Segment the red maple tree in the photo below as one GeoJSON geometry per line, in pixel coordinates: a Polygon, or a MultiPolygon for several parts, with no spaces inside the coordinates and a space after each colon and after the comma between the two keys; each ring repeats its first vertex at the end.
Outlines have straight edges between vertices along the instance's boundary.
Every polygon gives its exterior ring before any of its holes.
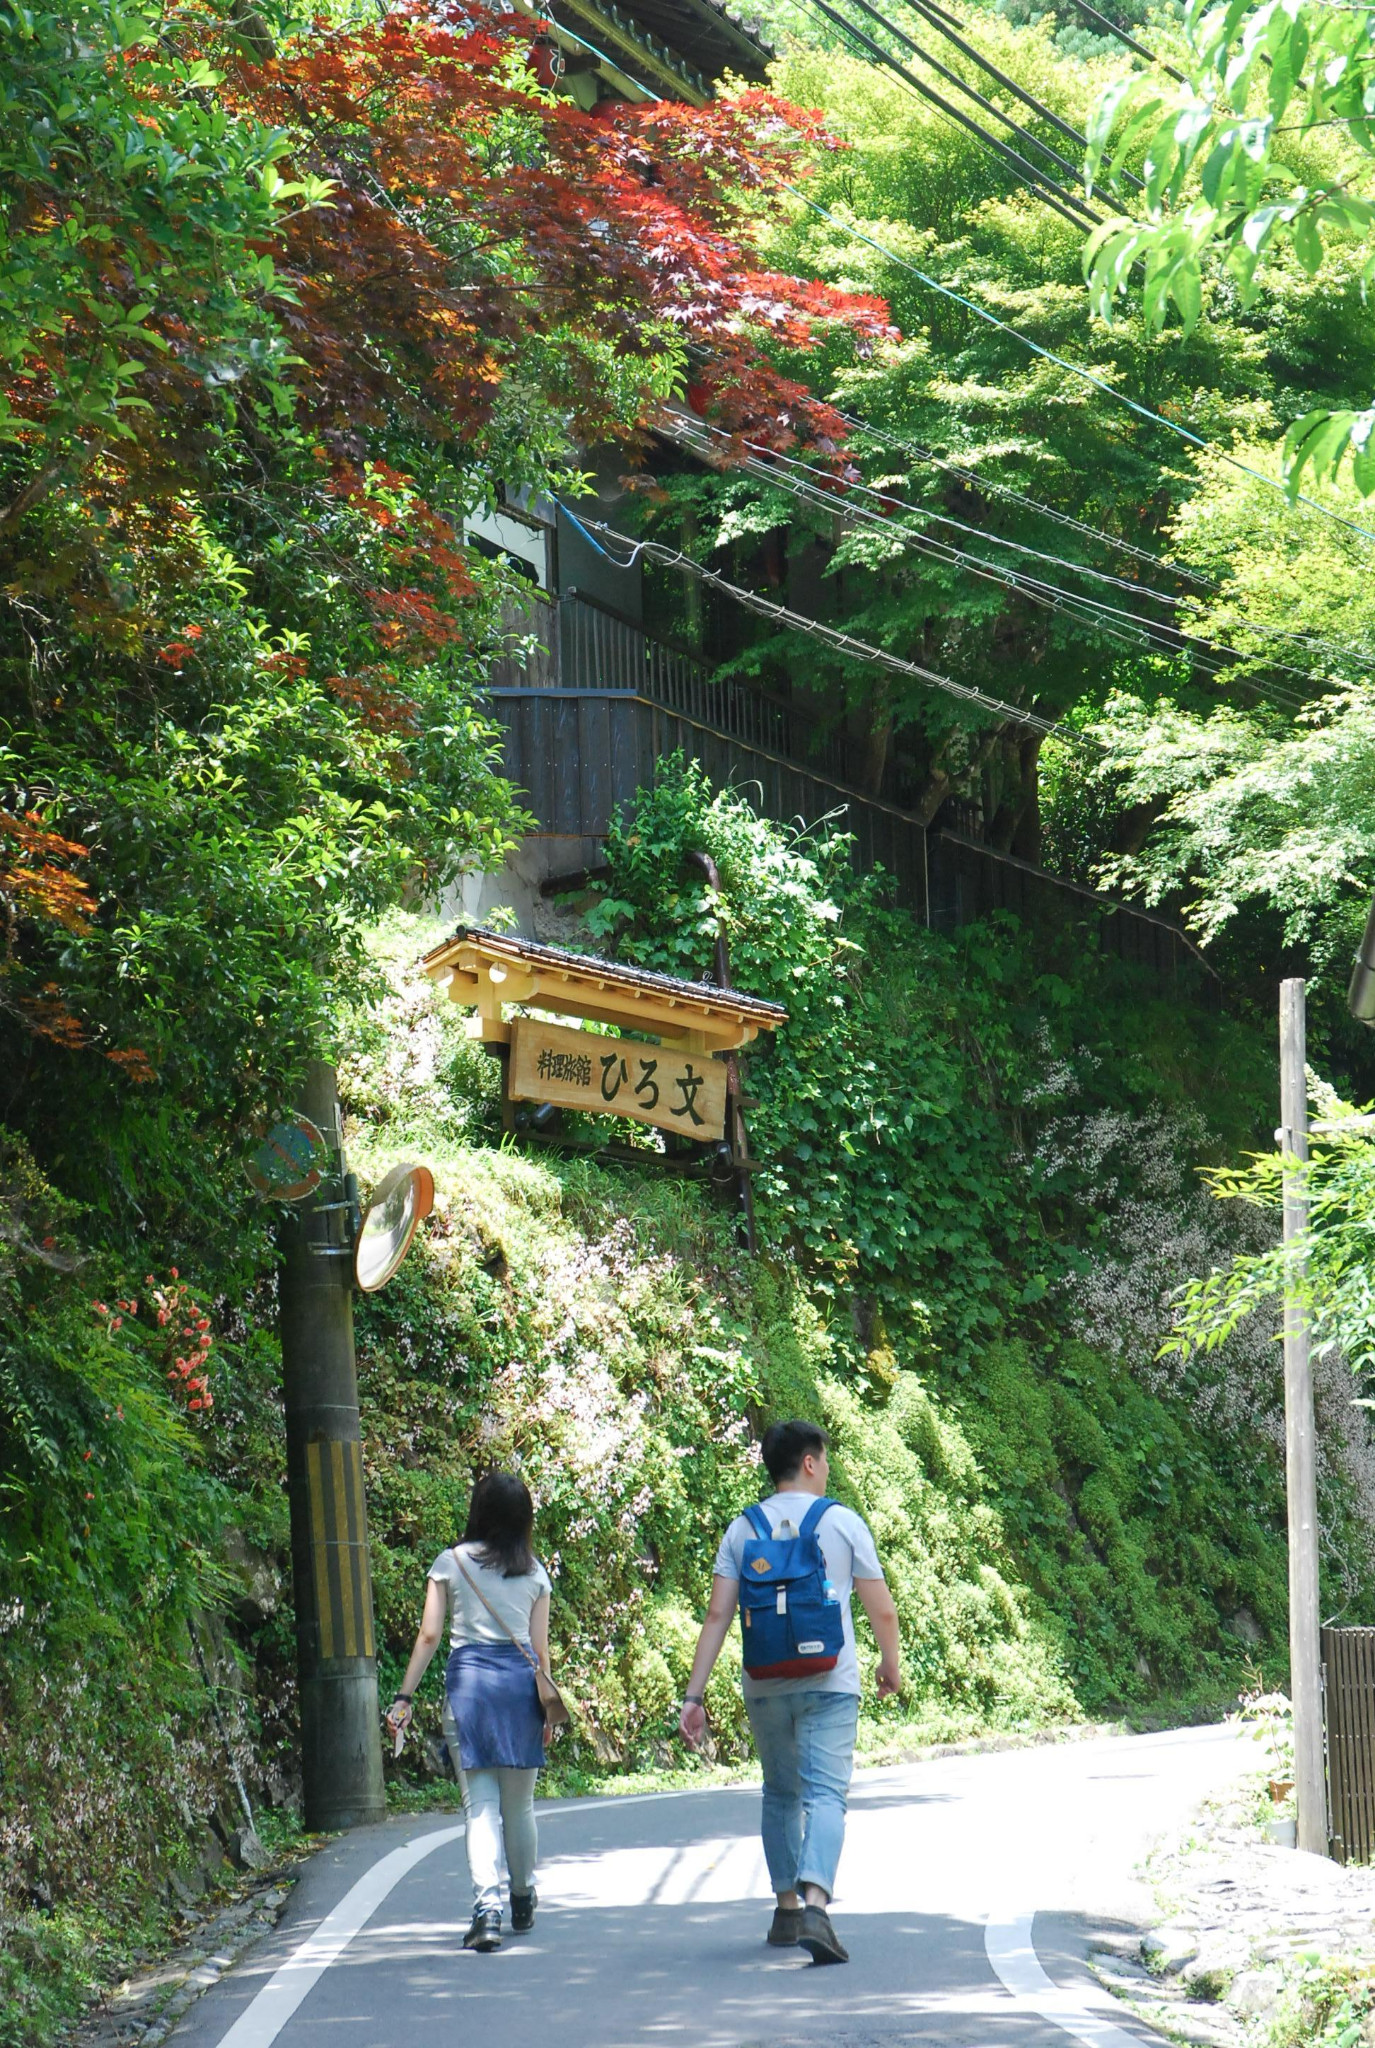
{"type": "Polygon", "coordinates": [[[805,171],[805,150],[837,147],[816,117],[762,90],[701,108],[665,103],[597,109],[595,116],[527,87],[513,65],[530,39],[528,22],[472,7],[448,23],[415,6],[362,29],[325,32],[309,48],[260,65],[239,63],[233,85],[253,119],[278,123],[295,136],[293,174],[330,180],[330,205],[301,211],[285,228],[285,272],[297,303],[282,314],[304,363],[302,395],[320,425],[352,433],[396,403],[398,370],[415,424],[444,437],[481,435],[508,370],[543,336],[580,342],[551,370],[551,395],[567,404],[571,429],[584,441],[625,432],[600,369],[606,354],[646,368],[641,426],[654,417],[656,366],[670,337],[706,358],[695,374],[723,423],[769,446],[839,446],[845,434],[838,415],[772,366],[769,348],[805,349],[837,322],[866,344],[891,330],[883,301],[768,271],[758,260],[759,229],[783,202],[783,184],[805,171]]]}

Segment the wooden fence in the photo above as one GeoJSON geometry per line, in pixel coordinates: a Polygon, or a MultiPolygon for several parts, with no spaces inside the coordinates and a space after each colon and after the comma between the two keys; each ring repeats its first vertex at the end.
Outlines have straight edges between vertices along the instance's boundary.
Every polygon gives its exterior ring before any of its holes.
{"type": "Polygon", "coordinates": [[[1331,1853],[1338,1862],[1367,1864],[1375,1860],[1375,1628],[1325,1628],[1321,1634],[1329,1784],[1331,1853]]]}
{"type": "Polygon", "coordinates": [[[493,709],[505,729],[504,772],[521,790],[543,833],[585,841],[600,841],[618,804],[630,804],[638,788],[652,785],[660,761],[677,750],[702,764],[716,785],[743,789],[762,814],[785,824],[812,827],[826,820],[853,835],[855,865],[865,870],[880,866],[895,878],[897,899],[923,921],[927,921],[926,834],[911,815],[873,801],[817,772],[692,718],[672,706],[630,689],[496,688],[489,693],[493,709]]]}
{"type": "Polygon", "coordinates": [[[915,813],[859,792],[845,736],[825,732],[800,709],[738,680],[720,677],[688,651],[653,639],[635,622],[573,591],[552,600],[535,591],[509,612],[508,629],[522,644],[493,667],[490,699],[505,732],[504,772],[525,794],[542,833],[583,843],[569,854],[569,868],[594,864],[614,810],[654,781],[658,762],[676,750],[702,763],[715,784],[745,790],[762,814],[786,825],[830,824],[853,835],[855,865],[865,871],[881,866],[894,879],[896,900],[921,920],[940,929],[964,926],[1000,908],[1041,923],[1093,917],[1102,948],[1142,967],[1172,992],[1185,971],[1199,993],[1217,978],[1187,937],[1167,920],[1097,894],[953,832],[929,833],[915,813]]]}

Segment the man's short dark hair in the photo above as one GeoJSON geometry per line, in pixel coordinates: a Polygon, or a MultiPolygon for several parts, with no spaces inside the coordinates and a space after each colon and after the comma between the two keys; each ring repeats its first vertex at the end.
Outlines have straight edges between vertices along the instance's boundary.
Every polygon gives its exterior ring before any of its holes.
{"type": "Polygon", "coordinates": [[[805,1456],[819,1454],[829,1448],[829,1439],[825,1431],[816,1424],[802,1420],[771,1423],[763,1437],[761,1447],[762,1460],[776,1486],[797,1475],[805,1456]]]}

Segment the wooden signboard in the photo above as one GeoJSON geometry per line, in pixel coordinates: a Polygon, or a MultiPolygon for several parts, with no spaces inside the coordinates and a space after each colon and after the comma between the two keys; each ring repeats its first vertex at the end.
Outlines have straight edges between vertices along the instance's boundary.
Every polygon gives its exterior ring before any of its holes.
{"type": "Polygon", "coordinates": [[[512,1021],[508,1087],[510,1097],[589,1112],[623,1116],[701,1141],[720,1140],[725,1133],[726,1065],[708,1054],[687,1054],[655,1045],[518,1018],[512,1021]]]}

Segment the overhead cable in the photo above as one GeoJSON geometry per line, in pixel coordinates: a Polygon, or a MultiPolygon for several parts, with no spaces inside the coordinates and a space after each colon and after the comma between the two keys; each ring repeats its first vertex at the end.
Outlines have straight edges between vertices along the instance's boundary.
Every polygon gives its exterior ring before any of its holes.
{"type": "MultiPolygon", "coordinates": [[[[967,535],[1013,549],[1036,560],[1167,604],[1175,601],[1165,594],[1014,542],[893,497],[889,492],[861,482],[847,485],[842,503],[807,464],[746,442],[756,453],[736,460],[736,467],[848,524],[869,526],[916,552],[1002,586],[1044,608],[1075,615],[1121,645],[1147,645],[1167,653],[1187,652],[1198,668],[1211,675],[1220,675],[1241,657],[1233,650],[1177,625],[1065,588],[1047,579],[998,563],[892,520],[892,510],[950,526],[967,535]],[[856,492],[874,500],[877,510],[855,502],[856,492]]],[[[1311,699],[1280,683],[1247,678],[1248,686],[1292,711],[1302,708],[1311,699]]],[[[675,414],[672,437],[689,446],[703,433],[735,438],[695,420],[689,422],[675,414]]],[[[1323,680],[1310,671],[1270,658],[1266,665],[1314,684],[1323,680]]]]}
{"type": "Polygon", "coordinates": [[[1109,18],[1084,0],[1073,0],[1080,12],[1091,21],[1106,35],[1111,37],[1165,72],[1180,84],[1189,84],[1186,76],[1147,48],[1109,18]]]}
{"type": "Polygon", "coordinates": [[[630,552],[624,561],[604,547],[600,550],[620,568],[630,568],[641,555],[648,555],[665,567],[684,571],[743,607],[787,629],[802,632],[849,658],[888,669],[969,703],[1008,722],[1077,747],[1103,745],[1085,733],[951,679],[780,605],[711,571],[686,554],[651,541],[636,540],[590,517],[584,521],[562,504],[563,512],[596,545],[596,535],[630,552]]]}
{"type": "MultiPolygon", "coordinates": [[[[1116,551],[1132,557],[1191,584],[1204,593],[1219,594],[1222,588],[1217,579],[1182,563],[1166,559],[978,472],[954,464],[918,443],[910,442],[836,407],[842,421],[855,433],[868,435],[881,444],[950,475],[972,487],[1006,499],[1116,551]]],[[[1365,668],[1375,664],[1375,650],[1362,650],[1346,642],[1238,614],[1239,622],[1252,632],[1292,642],[1350,660],[1365,668]]],[[[1152,587],[1126,578],[1126,588],[1147,593],[1152,587]]],[[[1164,602],[1166,593],[1151,592],[1164,602]]],[[[1171,596],[1170,603],[1183,601],[1171,596]]]]}
{"type": "MultiPolygon", "coordinates": [[[[1008,128],[1027,145],[1039,149],[1078,184],[1082,169],[1009,115],[970,85],[956,72],[931,55],[867,0],[849,0],[849,4],[857,6],[863,14],[902,45],[906,50],[927,65],[1008,128]]],[[[1072,191],[1073,202],[1088,210],[1087,202],[1081,199],[1076,191],[1072,191]]],[[[1075,136],[1073,130],[1067,130],[1071,137],[1084,148],[1083,138],[1075,136]]],[[[1050,174],[1057,190],[1061,189],[1057,180],[1050,174]]]]}
{"type": "MultiPolygon", "coordinates": [[[[842,233],[860,241],[940,295],[974,314],[978,319],[1004,333],[1041,358],[1052,363],[1114,399],[1141,418],[1168,431],[1193,446],[1210,453],[1229,466],[1289,498],[1284,485],[1181,424],[1173,421],[1126,395],[1101,376],[1043,346],[966,295],[946,285],[851,222],[842,221],[828,209],[785,180],[779,186],[842,233]]],[[[1301,492],[1297,492],[1295,500],[1368,541],[1375,541],[1375,533],[1301,492]]]]}
{"type": "MultiPolygon", "coordinates": [[[[1025,105],[1053,126],[1082,152],[1087,153],[1087,141],[1083,134],[991,61],[977,46],[967,41],[958,31],[962,25],[942,9],[932,6],[929,0],[903,0],[905,4],[937,32],[1025,105]]],[[[1132,174],[1124,173],[1131,183],[1139,187],[1142,182],[1132,174]]],[[[1077,178],[1080,174],[1080,165],[1071,166],[1077,178]]]]}
{"type": "Polygon", "coordinates": [[[808,0],[811,5],[911,89],[979,139],[1018,172],[1023,181],[1028,181],[1035,195],[1079,229],[1088,221],[1098,225],[1102,217],[1074,194],[1070,194],[1019,153],[959,109],[875,42],[865,31],[845,18],[826,0],[808,0]]]}
{"type": "Polygon", "coordinates": [[[1170,561],[997,480],[949,461],[921,444],[910,441],[836,408],[847,427],[867,435],[886,447],[909,456],[986,493],[1006,499],[1126,555],[1206,589],[1213,588],[1213,580],[1188,567],[1170,561]]]}
{"type": "MultiPolygon", "coordinates": [[[[1193,585],[1201,591],[1216,594],[1222,590],[1217,579],[1158,556],[1008,487],[941,459],[928,450],[887,433],[854,416],[840,412],[841,419],[856,432],[868,434],[886,446],[908,454],[981,489],[1004,496],[1113,549],[1132,556],[1193,585]]],[[[1321,635],[1283,627],[1236,612],[1237,623],[1257,635],[1293,642],[1369,668],[1375,663],[1375,649],[1365,649],[1321,635]]],[[[1120,588],[1174,606],[1183,601],[1179,595],[1161,591],[1135,578],[1105,578],[1085,565],[1074,565],[1076,572],[1117,583],[1120,588]]],[[[966,529],[1000,545],[1016,545],[980,527],[966,529]]],[[[930,513],[930,517],[957,524],[946,515],[930,513]]],[[[1046,555],[1044,559],[1051,563],[1063,558],[1046,555]]]]}
{"type": "MultiPolygon", "coordinates": [[[[1051,352],[970,299],[946,286],[853,225],[845,223],[786,181],[780,180],[780,188],[807,206],[830,224],[864,242],[889,261],[908,271],[929,288],[961,305],[985,322],[1010,335],[1030,350],[1105,392],[1143,418],[1172,432],[1193,445],[1215,454],[1232,468],[1281,492],[1288,503],[1289,495],[1284,486],[1176,422],[1171,421],[1135,401],[1095,374],[1051,352]]],[[[1140,45],[1135,43],[1083,0],[1074,0],[1080,10],[1101,24],[1109,31],[1181,82],[1186,82],[1181,74],[1140,45]]],[[[1375,541],[1375,533],[1335,512],[1300,491],[1295,494],[1296,500],[1366,540],[1375,541]]],[[[663,104],[662,97],[637,81],[632,81],[650,103],[663,104]]],[[[1150,560],[1159,560],[1125,542],[1113,541],[1114,545],[1150,560]]],[[[564,29],[564,33],[598,56],[603,54],[572,31],[564,29]]],[[[988,483],[983,479],[975,478],[985,487],[1010,496],[1009,487],[988,483]]],[[[1048,507],[1041,506],[1048,515],[1076,525],[1080,524],[1048,507]]],[[[1175,573],[1192,575],[1193,572],[1177,569],[1175,573]]],[[[877,434],[879,430],[866,426],[866,431],[877,434]]],[[[1027,503],[1034,504],[1038,501],[1027,499],[1027,503]]]]}

